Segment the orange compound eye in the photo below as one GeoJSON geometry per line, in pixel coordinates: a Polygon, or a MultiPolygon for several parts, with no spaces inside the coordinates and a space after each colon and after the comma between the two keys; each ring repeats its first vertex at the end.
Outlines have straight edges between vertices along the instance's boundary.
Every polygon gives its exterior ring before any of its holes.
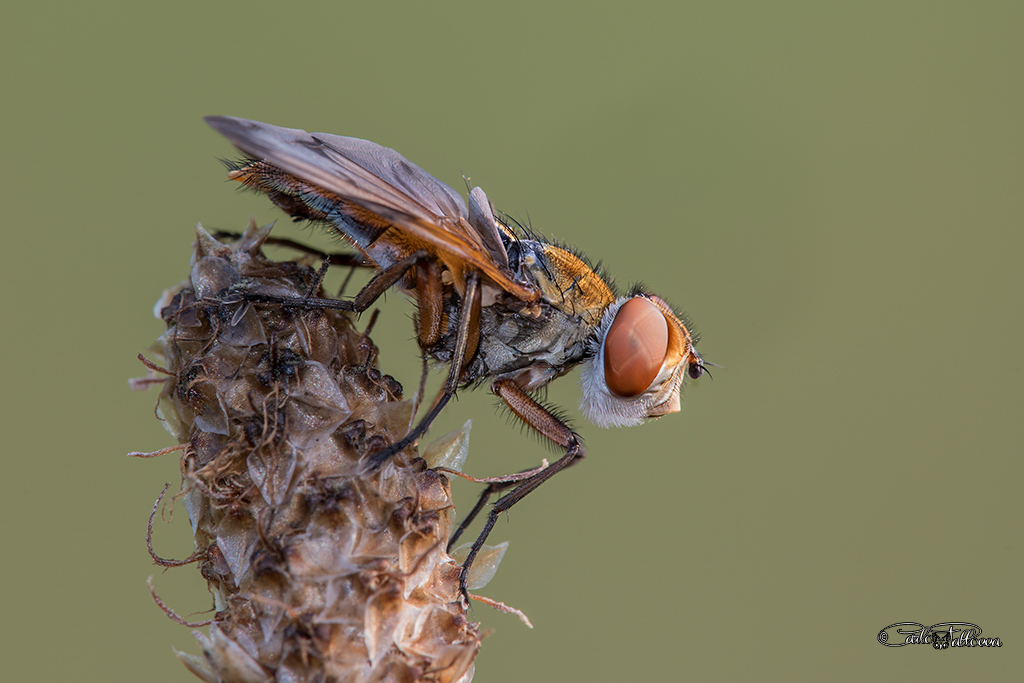
{"type": "Polygon", "coordinates": [[[667,352],[668,344],[668,325],[664,315],[648,298],[636,297],[624,303],[617,312],[604,340],[604,364],[605,380],[609,391],[621,397],[634,397],[644,392],[658,375],[667,352]]]}

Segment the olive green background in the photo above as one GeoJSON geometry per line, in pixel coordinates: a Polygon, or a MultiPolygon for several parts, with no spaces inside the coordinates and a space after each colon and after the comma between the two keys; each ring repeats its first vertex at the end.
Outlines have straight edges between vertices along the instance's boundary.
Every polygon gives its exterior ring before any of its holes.
{"type": "MultiPolygon", "coordinates": [[[[135,357],[162,332],[150,309],[162,291],[186,276],[194,223],[229,229],[282,217],[264,198],[233,191],[217,159],[234,153],[200,118],[219,113],[371,139],[392,147],[458,189],[469,175],[499,208],[602,261],[623,286],[640,279],[693,316],[706,359],[725,366],[687,388],[682,412],[641,428],[605,431],[577,420],[589,457],[517,506],[491,537],[512,542],[498,576],[482,593],[526,611],[536,628],[478,605],[471,615],[492,631],[478,660],[476,681],[1012,679],[1024,667],[1021,587],[1022,181],[1024,150],[1024,6],[1019,3],[861,2],[516,3],[89,3],[6,7],[2,43],[2,401],[3,438],[0,656],[4,680],[189,681],[170,646],[198,652],[189,630],[166,619],[146,594],[147,575],[175,610],[198,621],[210,602],[194,566],[162,573],[148,560],[144,539],[148,511],[165,481],[177,481],[176,456],[140,462],[123,454],[172,444],[152,413],[157,393],[131,393],[125,380],[145,373],[135,357]],[[1001,649],[884,648],[875,641],[880,628],[898,622],[970,621],[1005,643],[1001,649]]],[[[486,390],[462,395],[432,435],[474,418],[469,473],[487,477],[531,466],[552,454],[498,412],[486,390]]],[[[376,334],[384,368],[413,389],[418,368],[407,300],[389,296],[376,334]]],[[[180,508],[172,524],[157,526],[156,549],[182,558],[191,551],[186,516],[180,508]]],[[[576,373],[553,384],[548,398],[576,414],[576,373]]],[[[282,219],[276,233],[327,245],[325,236],[282,219]]],[[[475,489],[459,485],[455,494],[467,506],[475,489]]]]}

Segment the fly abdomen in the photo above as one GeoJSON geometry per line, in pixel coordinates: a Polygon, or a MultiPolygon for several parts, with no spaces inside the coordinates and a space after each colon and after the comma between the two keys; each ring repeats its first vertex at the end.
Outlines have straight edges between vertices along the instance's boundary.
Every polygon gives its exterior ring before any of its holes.
{"type": "MultiPolygon", "coordinates": [[[[246,187],[266,195],[275,204],[295,220],[306,220],[328,224],[349,243],[366,253],[370,250],[372,246],[392,225],[380,217],[358,205],[314,186],[265,161],[250,160],[242,162],[229,162],[229,178],[240,182],[246,187]]],[[[390,264],[377,262],[383,267],[390,264]]]]}

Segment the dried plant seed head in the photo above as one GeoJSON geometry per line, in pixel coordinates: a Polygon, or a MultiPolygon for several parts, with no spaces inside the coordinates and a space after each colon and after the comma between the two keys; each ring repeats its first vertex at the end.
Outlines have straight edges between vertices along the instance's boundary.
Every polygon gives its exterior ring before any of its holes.
{"type": "MultiPolygon", "coordinates": [[[[220,243],[199,226],[189,279],[160,299],[158,313],[168,326],[156,349],[169,373],[158,403],[157,414],[171,434],[183,445],[181,498],[193,526],[200,569],[213,594],[215,611],[208,635],[197,632],[203,655],[178,654],[187,668],[204,681],[408,681],[469,682],[481,640],[476,625],[468,622],[458,589],[459,565],[444,551],[454,519],[448,479],[430,469],[411,446],[374,471],[364,465],[367,456],[400,439],[409,429],[413,407],[401,398],[401,386],[376,368],[376,349],[342,312],[259,304],[259,297],[303,297],[316,282],[316,269],[299,262],[270,262],[260,251],[270,229],[251,225],[235,245],[220,243]]],[[[435,462],[462,465],[468,442],[468,426],[442,439],[429,453],[435,462]]]]}

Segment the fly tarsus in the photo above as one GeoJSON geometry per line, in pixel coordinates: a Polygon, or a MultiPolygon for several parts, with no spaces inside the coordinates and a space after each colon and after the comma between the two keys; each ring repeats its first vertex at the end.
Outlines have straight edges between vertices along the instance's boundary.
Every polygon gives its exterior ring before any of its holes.
{"type": "MultiPolygon", "coordinates": [[[[469,571],[478,553],[482,549],[500,514],[506,511],[560,471],[582,459],[585,455],[585,450],[577,435],[573,434],[568,447],[564,455],[546,468],[527,478],[516,482],[512,490],[498,498],[491,509],[480,533],[474,542],[462,566],[459,583],[460,593],[467,603],[469,599],[468,586],[469,571]]],[[[506,482],[500,482],[488,486],[475,507],[459,527],[449,544],[449,548],[484,506],[492,493],[507,488],[512,484],[506,482]]]]}
{"type": "Polygon", "coordinates": [[[585,457],[585,449],[579,436],[561,419],[535,400],[513,380],[506,378],[499,378],[492,383],[492,391],[529,427],[565,450],[563,456],[545,468],[523,479],[511,479],[492,483],[484,490],[478,503],[457,528],[449,543],[449,549],[485,506],[488,499],[495,493],[508,490],[493,505],[482,528],[463,564],[460,579],[460,592],[468,601],[468,581],[469,571],[477,555],[485,543],[499,516],[560,471],[585,457]]]}
{"type": "Polygon", "coordinates": [[[452,394],[443,393],[435,404],[418,425],[407,433],[403,438],[387,447],[369,456],[368,465],[370,471],[376,471],[391,457],[419,439],[427,430],[449,401],[452,394]]]}

